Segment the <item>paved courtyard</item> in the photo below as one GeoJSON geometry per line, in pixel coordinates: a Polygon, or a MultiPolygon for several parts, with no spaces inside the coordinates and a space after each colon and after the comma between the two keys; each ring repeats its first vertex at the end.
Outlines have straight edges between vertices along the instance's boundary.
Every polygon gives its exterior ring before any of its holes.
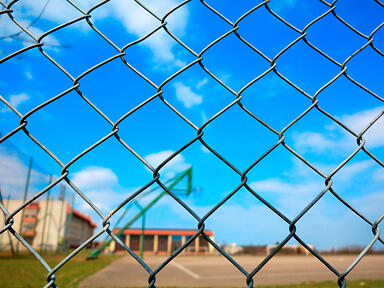
{"type": "MultiPolygon", "coordinates": [[[[245,278],[228,260],[220,256],[178,256],[158,274],[156,283],[157,287],[167,286],[210,287],[246,287],[245,278]]],[[[334,281],[338,278],[326,268],[322,263],[312,256],[280,256],[272,259],[257,275],[254,279],[256,285],[286,284],[319,281],[334,281]]],[[[128,255],[116,261],[83,281],[80,287],[134,287],[147,285],[148,273],[128,255]]],[[[384,279],[384,255],[367,255],[348,276],[347,279],[355,280],[364,279],[384,279]]],[[[340,271],[346,268],[353,260],[355,256],[343,256],[325,256],[327,260],[340,271]]],[[[251,271],[263,258],[256,256],[240,256],[235,259],[248,271],[251,271]]],[[[144,261],[153,269],[166,258],[158,256],[147,256],[144,261]]]]}

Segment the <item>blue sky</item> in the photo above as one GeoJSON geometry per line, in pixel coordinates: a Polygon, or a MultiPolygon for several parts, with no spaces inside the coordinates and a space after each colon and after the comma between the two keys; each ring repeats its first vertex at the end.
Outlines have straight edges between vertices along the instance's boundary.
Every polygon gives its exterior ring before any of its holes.
{"type": "MultiPolygon", "coordinates": [[[[152,173],[113,137],[71,165],[69,177],[105,214],[137,189],[152,179],[152,173]]],[[[65,163],[111,131],[111,126],[73,90],[28,118],[28,130],[65,163]]],[[[280,145],[248,173],[248,185],[292,220],[324,187],[324,180],[280,145]]],[[[154,167],[197,135],[196,131],[159,99],[155,99],[119,124],[119,136],[154,167]]],[[[0,64],[0,94],[23,114],[72,86],[72,81],[35,48],[0,64]]],[[[246,190],[242,189],[207,220],[207,229],[213,229],[218,243],[268,244],[283,240],[289,232],[287,225],[246,190]]],[[[278,141],[278,137],[235,105],[210,123],[204,130],[203,140],[242,171],[278,141]]],[[[201,217],[240,183],[240,177],[199,142],[195,142],[161,170],[162,179],[167,179],[193,165],[193,185],[200,188],[189,197],[180,196],[201,217]]],[[[316,110],[312,110],[285,132],[286,143],[327,175],[356,149],[356,140],[330,119],[316,110]]],[[[156,93],[155,89],[117,58],[82,78],[79,83],[81,92],[87,97],[113,121],[156,93]]],[[[351,245],[366,245],[372,237],[370,227],[330,195],[326,194],[297,225],[299,237],[321,249],[351,245]]],[[[235,100],[234,96],[196,64],[163,86],[163,97],[198,127],[235,100]]],[[[83,20],[46,36],[44,50],[75,77],[104,60],[117,54],[116,50],[103,39],[83,20]]],[[[3,194],[16,198],[21,196],[29,156],[34,158],[34,171],[30,196],[46,185],[49,174],[60,175],[61,168],[21,131],[2,144],[0,151],[2,166],[0,173],[3,194]]],[[[242,103],[257,116],[279,131],[309,107],[312,101],[271,72],[244,91],[242,103]]],[[[373,222],[383,213],[384,189],[384,169],[361,151],[333,177],[335,190],[373,222]]],[[[234,91],[238,91],[253,79],[268,69],[271,65],[232,34],[215,45],[203,55],[203,63],[209,70],[234,91]]],[[[318,95],[319,106],[358,133],[384,109],[383,101],[371,95],[342,76],[318,95]]],[[[127,48],[125,59],[157,85],[196,58],[161,30],[139,44],[127,48]]],[[[93,11],[91,22],[120,48],[143,36],[160,24],[133,1],[112,1],[93,11]]],[[[277,70],[311,96],[340,72],[340,68],[312,49],[300,40],[276,60],[277,70]]],[[[214,40],[231,30],[231,26],[197,1],[190,1],[167,18],[168,29],[197,53],[214,40]]],[[[239,23],[239,34],[271,59],[300,35],[274,17],[262,6],[239,23]]],[[[328,15],[307,29],[307,40],[341,63],[367,42],[350,30],[332,15],[328,15]]],[[[384,65],[384,57],[368,46],[347,64],[347,74],[383,98],[382,72],[384,65]]],[[[367,36],[384,21],[384,9],[374,1],[366,2],[339,0],[336,10],[339,15],[367,36]]],[[[170,197],[165,197],[147,214],[147,227],[196,228],[197,222],[170,197]]],[[[268,6],[298,29],[303,29],[309,22],[327,11],[328,7],[319,1],[273,1],[268,6]]],[[[29,30],[36,35],[82,15],[65,1],[51,0],[41,18],[29,30]]],[[[380,118],[366,134],[366,146],[380,161],[384,161],[384,119],[380,118]]],[[[234,5],[229,1],[207,1],[210,5],[233,22],[255,5],[250,1],[240,1],[234,5]]],[[[14,5],[14,17],[25,26],[40,13],[45,1],[24,0],[14,5]]],[[[1,134],[5,134],[18,127],[19,117],[3,105],[0,110],[1,134]]],[[[1,39],[0,53],[2,57],[31,44],[26,37],[1,39]]],[[[161,15],[179,3],[175,0],[159,1],[145,1],[146,5],[161,15]]],[[[19,29],[3,14],[0,18],[0,35],[7,35],[19,29]]],[[[384,52],[384,27],[375,33],[373,44],[384,52]]],[[[77,197],[76,208],[93,215],[94,220],[100,220],[89,209],[84,201],[77,197]]],[[[87,11],[96,1],[79,1],[79,6],[87,11]]],[[[128,217],[138,212],[132,209],[128,217]]],[[[149,197],[140,201],[147,204],[149,197]]]]}

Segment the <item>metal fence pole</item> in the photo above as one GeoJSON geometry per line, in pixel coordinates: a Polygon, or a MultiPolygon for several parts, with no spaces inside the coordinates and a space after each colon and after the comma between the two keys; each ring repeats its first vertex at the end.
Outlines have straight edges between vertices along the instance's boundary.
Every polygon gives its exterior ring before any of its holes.
{"type": "MultiPolygon", "coordinates": [[[[29,190],[30,181],[32,166],[33,159],[31,157],[29,162],[27,175],[26,182],[25,186],[23,199],[23,203],[25,203],[27,199],[28,190],[29,190]]],[[[25,209],[22,209],[20,219],[19,232],[21,235],[22,231],[25,209]]],[[[18,254],[19,250],[19,246],[20,242],[18,241],[17,240],[16,247],[16,255],[18,254]]]]}
{"type": "MultiPolygon", "coordinates": [[[[50,196],[50,189],[49,191],[48,189],[47,194],[45,209],[45,213],[43,221],[44,221],[43,224],[42,230],[41,241],[40,245],[41,249],[45,252],[44,244],[45,232],[47,218],[49,214],[48,213],[49,204],[50,196]]],[[[50,184],[52,181],[52,175],[50,175],[48,184],[50,184]]]]}
{"type": "Polygon", "coordinates": [[[56,252],[59,252],[61,248],[60,246],[64,245],[63,244],[65,233],[62,228],[65,227],[65,222],[62,224],[65,200],[65,187],[66,186],[62,185],[60,187],[60,194],[59,199],[61,202],[60,214],[59,218],[58,229],[58,240],[56,252]],[[63,235],[60,234],[63,233],[63,235]]]}
{"type": "MultiPolygon", "coordinates": [[[[12,237],[10,231],[7,231],[7,232],[9,243],[10,248],[12,255],[15,255],[15,250],[13,246],[13,242],[12,237]]],[[[9,205],[10,197],[10,195],[8,195],[6,204],[3,203],[3,197],[1,187],[0,188],[0,204],[4,205],[5,209],[8,209],[9,205]]],[[[1,234],[1,240],[3,240],[3,236],[6,236],[3,234],[1,234]]],[[[6,216],[4,213],[4,217],[6,216]]]]}

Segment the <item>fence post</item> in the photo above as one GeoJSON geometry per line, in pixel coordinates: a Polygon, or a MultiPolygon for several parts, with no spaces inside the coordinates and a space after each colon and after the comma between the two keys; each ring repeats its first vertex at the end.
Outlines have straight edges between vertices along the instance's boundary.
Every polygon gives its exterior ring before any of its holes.
{"type": "Polygon", "coordinates": [[[61,189],[59,199],[61,202],[61,206],[59,219],[58,228],[58,238],[56,252],[59,252],[61,247],[59,246],[63,244],[64,236],[65,231],[64,231],[62,236],[61,236],[63,225],[65,228],[65,223],[62,225],[64,207],[65,199],[65,186],[61,184],[60,189],[61,189]]]}
{"type": "MultiPolygon", "coordinates": [[[[44,222],[43,221],[42,233],[40,247],[40,249],[45,250],[44,248],[44,244],[45,232],[46,225],[48,214],[49,203],[50,197],[50,190],[47,191],[47,196],[45,208],[44,222]]],[[[48,185],[51,184],[52,180],[52,175],[50,175],[49,181],[48,185]]]]}
{"type": "MultiPolygon", "coordinates": [[[[14,256],[15,255],[15,251],[13,245],[12,237],[10,232],[8,229],[7,234],[9,239],[9,243],[12,255],[14,256]]],[[[7,203],[4,205],[2,194],[2,191],[0,186],[0,203],[7,209],[8,209],[10,201],[10,195],[8,195],[7,199],[7,203]]],[[[1,234],[1,239],[3,239],[3,234],[1,234]]],[[[4,216],[5,218],[5,213],[4,216]]]]}
{"type": "MultiPolygon", "coordinates": [[[[23,203],[27,202],[26,201],[29,188],[31,173],[33,159],[31,156],[29,163],[28,169],[26,182],[24,192],[23,203]]],[[[20,221],[19,230],[18,232],[21,234],[22,232],[23,220],[26,206],[21,212],[21,217],[20,221]]],[[[16,246],[16,255],[18,255],[20,241],[17,241],[16,246]]]]}

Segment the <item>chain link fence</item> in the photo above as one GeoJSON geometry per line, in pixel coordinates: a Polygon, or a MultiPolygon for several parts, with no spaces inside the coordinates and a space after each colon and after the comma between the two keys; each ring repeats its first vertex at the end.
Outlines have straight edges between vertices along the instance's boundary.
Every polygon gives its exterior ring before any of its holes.
{"type": "MultiPolygon", "coordinates": [[[[364,134],[383,116],[384,111],[380,112],[363,130],[356,132],[322,108],[319,94],[342,76],[351,83],[384,103],[384,99],[357,81],[348,74],[347,64],[362,51],[370,46],[380,57],[384,57],[384,52],[375,46],[374,35],[384,26],[383,22],[368,35],[361,32],[340,16],[336,7],[336,0],[331,3],[324,0],[319,0],[327,9],[325,13],[309,22],[303,29],[299,29],[280,16],[278,12],[271,9],[269,0],[261,2],[244,14],[234,22],[215,9],[213,5],[201,0],[200,4],[218,17],[218,21],[224,21],[228,26],[228,31],[212,42],[200,51],[195,51],[179,39],[167,26],[168,17],[189,3],[190,0],[183,1],[161,17],[139,1],[135,0],[136,5],[140,5],[151,16],[158,21],[158,27],[142,37],[121,47],[117,45],[97,28],[92,21],[92,14],[109,1],[102,1],[87,11],[82,10],[74,1],[66,0],[82,16],[60,25],[36,37],[31,31],[30,27],[22,24],[14,15],[14,6],[23,5],[23,1],[14,0],[8,3],[1,0],[0,17],[7,17],[21,29],[19,33],[30,39],[31,44],[2,58],[0,65],[32,49],[38,50],[73,82],[72,87],[53,97],[24,114],[20,113],[12,104],[0,95],[0,100],[20,118],[19,126],[1,138],[0,142],[10,139],[17,133],[24,133],[48,155],[62,167],[61,176],[29,199],[15,211],[8,211],[2,203],[0,207],[6,217],[5,225],[1,228],[0,233],[11,232],[48,271],[46,287],[57,287],[55,273],[99,236],[107,233],[130,254],[148,273],[148,287],[155,287],[157,274],[198,237],[202,236],[244,275],[244,284],[248,287],[254,287],[254,279],[258,273],[284,246],[290,239],[295,239],[337,276],[339,287],[347,287],[346,277],[369,251],[374,244],[380,242],[384,244],[384,240],[380,236],[379,223],[384,219],[384,214],[373,222],[363,215],[337,193],[332,186],[332,177],[361,150],[383,168],[384,163],[365,146],[364,134]],[[152,269],[110,230],[110,220],[112,216],[152,185],[158,185],[196,219],[198,232],[154,270],[152,269]],[[44,259],[13,227],[15,215],[22,212],[25,207],[65,180],[76,192],[100,217],[102,228],[54,267],[50,267],[44,259]],[[245,188],[266,206],[287,223],[288,232],[286,237],[253,271],[247,271],[220,247],[205,234],[205,221],[241,188],[245,188]],[[81,158],[110,138],[114,138],[153,172],[153,179],[132,194],[106,215],[74,184],[68,176],[72,165],[81,158]],[[338,200],[372,228],[372,239],[345,271],[339,271],[328,262],[296,234],[296,225],[300,220],[325,194],[333,194],[338,200]],[[160,180],[160,175],[164,166],[176,156],[195,142],[199,142],[239,176],[239,182],[237,187],[201,218],[160,180]],[[74,91],[112,127],[110,132],[65,164],[36,137],[28,130],[28,118],[41,111],[47,106],[68,94],[74,91]],[[251,188],[247,180],[247,173],[279,146],[283,146],[287,152],[299,159],[325,180],[323,189],[294,219],[290,219],[251,188]],[[130,117],[135,117],[135,112],[157,98],[196,131],[196,136],[170,156],[157,167],[153,167],[123,139],[119,135],[119,124],[130,117]],[[276,143],[242,172],[204,141],[204,129],[225,112],[235,106],[241,107],[242,111],[264,126],[276,136],[276,143]],[[354,137],[356,141],[356,149],[330,173],[327,175],[308,161],[285,142],[285,132],[312,110],[319,111],[354,137]],[[81,80],[94,70],[103,69],[103,66],[112,61],[120,61],[154,88],[156,92],[151,96],[121,117],[117,121],[113,121],[86,96],[81,92],[81,80]],[[199,127],[168,102],[162,88],[170,81],[186,71],[193,66],[198,66],[208,75],[233,95],[233,101],[199,127]],[[273,73],[298,91],[302,96],[310,99],[313,104],[280,131],[277,130],[249,110],[242,102],[242,94],[252,85],[260,80],[269,73],[273,73]],[[54,59],[45,48],[45,41],[50,34],[81,21],[86,22],[105,42],[116,50],[116,54],[76,76],[70,73],[54,59]],[[237,92],[204,66],[204,54],[222,40],[231,34],[270,64],[269,68],[251,81],[237,92]],[[139,44],[159,30],[164,31],[196,59],[184,66],[161,83],[155,83],[132,65],[125,58],[127,48],[139,44]],[[276,61],[285,53],[300,42],[305,44],[307,49],[311,49],[340,68],[340,72],[312,95],[282,74],[276,61]],[[242,34],[240,28],[243,20],[259,9],[264,9],[288,28],[297,33],[297,38],[272,58],[267,56],[248,41],[247,36],[242,34]],[[307,39],[309,28],[329,14],[356,35],[367,42],[343,62],[339,62],[317,47],[307,39]]],[[[374,0],[379,6],[384,9],[384,4],[378,0],[374,0]]]]}

